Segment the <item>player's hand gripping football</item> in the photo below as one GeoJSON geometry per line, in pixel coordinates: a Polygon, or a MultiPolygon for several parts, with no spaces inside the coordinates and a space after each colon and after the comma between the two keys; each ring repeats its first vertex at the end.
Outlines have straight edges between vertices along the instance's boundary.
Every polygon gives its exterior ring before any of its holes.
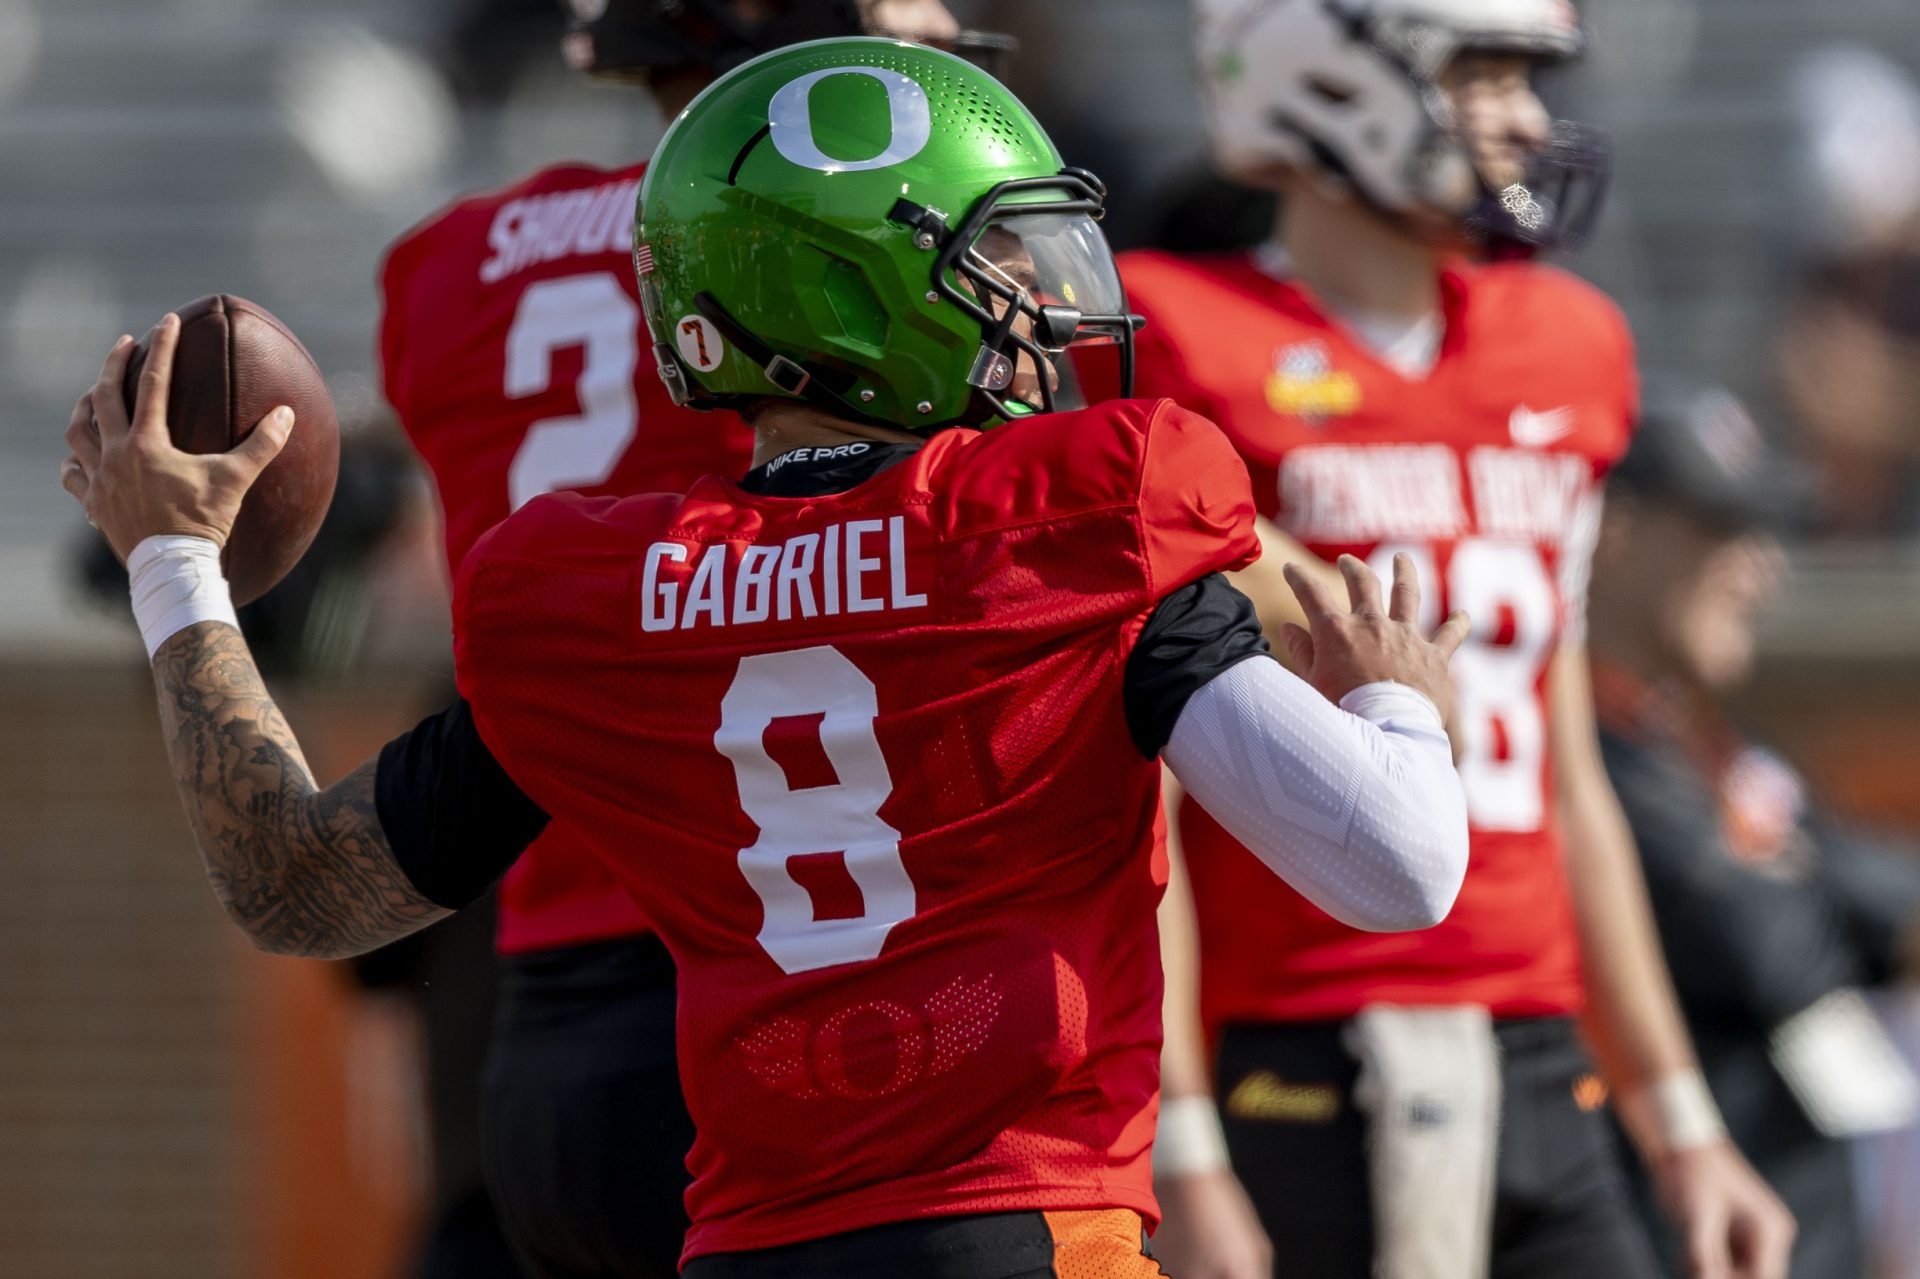
{"type": "Polygon", "coordinates": [[[122,562],[143,539],[159,535],[195,535],[225,546],[247,490],[287,442],[293,423],[293,410],[284,406],[272,410],[242,442],[224,454],[193,454],[176,448],[169,430],[167,411],[174,356],[181,328],[178,317],[170,313],[155,328],[132,414],[128,414],[122,389],[135,340],[123,334],[109,350],[95,386],[76,403],[65,436],[72,452],[61,465],[61,485],[81,503],[90,522],[100,529],[122,562]]]}
{"type": "Polygon", "coordinates": [[[1462,610],[1452,613],[1429,640],[1418,629],[1420,585],[1410,556],[1395,554],[1390,604],[1383,605],[1378,577],[1365,563],[1350,555],[1341,556],[1337,565],[1347,585],[1350,610],[1339,608],[1323,585],[1294,563],[1283,570],[1308,619],[1308,628],[1288,623],[1281,632],[1297,672],[1333,702],[1354,689],[1371,682],[1394,681],[1416,689],[1432,700],[1446,722],[1452,724],[1452,689],[1447,664],[1469,632],[1469,617],[1462,610]]]}

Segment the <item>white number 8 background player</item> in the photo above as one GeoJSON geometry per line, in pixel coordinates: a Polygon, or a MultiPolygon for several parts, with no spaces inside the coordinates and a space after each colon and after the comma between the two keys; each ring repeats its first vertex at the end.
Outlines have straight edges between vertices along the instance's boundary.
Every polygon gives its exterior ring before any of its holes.
{"type": "MultiPolygon", "coordinates": [[[[1467,884],[1448,921],[1425,933],[1385,938],[1348,928],[1270,878],[1191,802],[1180,825],[1198,920],[1169,912],[1166,1106],[1155,1167],[1169,1222],[1158,1247],[1172,1272],[1203,1279],[1266,1275],[1627,1279],[1656,1273],[1652,1252],[1632,1216],[1576,1023],[1583,1020],[1616,1105],[1681,1231],[1689,1275],[1783,1275],[1792,1221],[1729,1142],[1696,1067],[1659,953],[1632,844],[1596,752],[1581,614],[1601,476],[1624,449],[1636,410],[1632,342],[1612,303],[1576,279],[1520,259],[1576,240],[1597,207],[1606,153],[1589,132],[1550,119],[1530,83],[1534,67],[1574,57],[1584,37],[1565,0],[1274,0],[1201,4],[1202,59],[1216,156],[1233,177],[1282,190],[1283,217],[1271,243],[1255,253],[1186,259],[1144,253],[1121,260],[1131,301],[1150,321],[1140,340],[1140,393],[1169,396],[1219,422],[1248,462],[1268,526],[1267,564],[1353,554],[1379,568],[1404,551],[1433,586],[1429,606],[1469,610],[1477,624],[1454,667],[1473,848],[1467,884]]],[[[1281,585],[1245,581],[1270,630],[1292,604],[1281,585]]]]}

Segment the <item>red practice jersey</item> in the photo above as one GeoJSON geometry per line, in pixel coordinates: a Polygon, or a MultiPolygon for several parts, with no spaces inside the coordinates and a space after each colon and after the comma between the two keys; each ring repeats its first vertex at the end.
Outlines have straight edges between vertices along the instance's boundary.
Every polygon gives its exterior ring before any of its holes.
{"type": "Polygon", "coordinates": [[[1122,259],[1130,302],[1150,320],[1141,337],[1139,382],[1146,393],[1169,396],[1220,423],[1249,466],[1260,511],[1322,558],[1353,553],[1389,577],[1392,554],[1408,551],[1419,570],[1429,628],[1457,606],[1472,614],[1474,632],[1452,663],[1466,745],[1460,767],[1468,803],[1472,855],[1463,888],[1447,920],[1432,930],[1398,934],[1365,933],[1337,922],[1274,877],[1195,805],[1186,805],[1182,826],[1201,923],[1203,1017],[1211,1030],[1230,1020],[1342,1019],[1369,1003],[1481,1003],[1500,1017],[1571,1013],[1583,1004],[1582,977],[1550,781],[1546,691],[1549,660],[1583,625],[1585,584],[1603,474],[1625,449],[1637,406],[1631,337],[1613,304],[1568,274],[1528,264],[1450,267],[1442,281],[1444,335],[1436,365],[1425,379],[1405,378],[1348,336],[1300,287],[1269,274],[1249,255],[1188,259],[1142,253],[1122,259]]]}
{"type": "MultiPolygon", "coordinates": [[[[390,251],[382,273],[381,355],[386,397],[433,474],[444,515],[448,561],[453,571],[484,532],[534,496],[557,488],[603,494],[682,491],[703,474],[741,474],[751,458],[752,432],[731,413],[687,411],[672,404],[658,378],[639,305],[631,249],[634,209],[645,166],[612,171],[577,164],[551,167],[508,189],[459,201],[408,233],[390,251]]],[[[543,837],[515,866],[500,890],[500,947],[509,952],[559,947],[631,934],[646,928],[637,906],[596,857],[558,830],[543,837]]]]}
{"type": "Polygon", "coordinates": [[[1158,599],[1209,572],[1247,564],[1257,553],[1245,467],[1215,426],[1167,402],[1123,401],[979,432],[944,430],[922,450],[842,494],[766,498],[714,477],[678,497],[538,499],[487,537],[464,565],[455,600],[458,671],[482,737],[526,794],[593,843],[641,898],[680,968],[678,1039],[684,1088],[695,1120],[688,1254],[761,1248],[919,1216],[1011,1210],[1125,1208],[1156,1218],[1147,1159],[1156,1115],[1161,986],[1155,911],[1166,877],[1154,836],[1159,771],[1128,736],[1122,676],[1131,645],[1158,599]]]}

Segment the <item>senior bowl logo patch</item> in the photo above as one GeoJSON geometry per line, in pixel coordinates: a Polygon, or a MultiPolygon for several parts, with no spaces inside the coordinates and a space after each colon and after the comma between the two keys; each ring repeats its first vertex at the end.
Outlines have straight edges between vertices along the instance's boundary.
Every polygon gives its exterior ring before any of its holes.
{"type": "Polygon", "coordinates": [[[1332,418],[1350,415],[1359,408],[1361,397],[1358,382],[1351,373],[1333,368],[1325,345],[1317,340],[1283,346],[1275,352],[1273,369],[1267,378],[1265,387],[1267,403],[1274,412],[1299,418],[1312,425],[1319,425],[1332,418]]]}

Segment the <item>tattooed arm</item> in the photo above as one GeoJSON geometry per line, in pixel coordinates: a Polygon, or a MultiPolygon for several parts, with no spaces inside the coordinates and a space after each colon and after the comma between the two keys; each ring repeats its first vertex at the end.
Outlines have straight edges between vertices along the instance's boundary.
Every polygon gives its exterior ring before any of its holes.
{"type": "MultiPolygon", "coordinates": [[[[248,488],[284,444],[293,425],[291,410],[271,412],[238,446],[224,454],[193,455],[174,448],[166,417],[179,320],[170,314],[156,327],[131,414],[122,393],[133,342],[124,335],[112,346],[95,384],[70,415],[60,479],[123,561],[130,561],[137,613],[152,661],[173,773],[214,887],[230,914],[261,948],[282,953],[339,956],[363,951],[423,926],[449,912],[414,885],[443,886],[457,878],[435,867],[434,817],[420,818],[408,795],[423,793],[431,800],[439,777],[467,775],[442,766],[441,732],[409,734],[394,779],[419,781],[393,809],[410,853],[427,850],[411,874],[403,870],[377,807],[379,765],[371,761],[336,786],[320,791],[283,716],[271,700],[234,620],[218,561],[248,488]]],[[[546,820],[529,802],[518,850],[546,820]]],[[[457,855],[466,852],[465,829],[439,841],[457,855]]],[[[449,786],[446,810],[458,812],[465,796],[449,786]]],[[[434,895],[455,906],[467,897],[437,890],[434,895]]],[[[471,730],[464,714],[451,722],[471,730]]]]}
{"type": "Polygon", "coordinates": [[[172,636],[155,652],[153,664],[162,722],[175,780],[214,889],[228,913],[260,949],[275,953],[334,958],[358,954],[410,933],[451,913],[419,893],[399,865],[380,822],[375,799],[376,760],[369,760],[332,788],[318,789],[296,739],[266,690],[241,633],[222,622],[200,622],[172,636]]]}

